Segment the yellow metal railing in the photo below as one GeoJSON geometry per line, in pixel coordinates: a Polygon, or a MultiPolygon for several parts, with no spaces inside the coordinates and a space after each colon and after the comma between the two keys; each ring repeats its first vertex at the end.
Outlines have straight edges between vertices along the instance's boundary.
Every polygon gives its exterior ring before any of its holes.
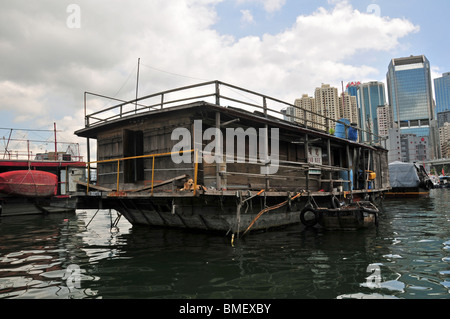
{"type": "Polygon", "coordinates": [[[120,188],[120,162],[128,160],[139,159],[152,158],[152,168],[151,191],[151,195],[153,195],[154,188],[155,166],[155,157],[170,156],[174,154],[194,153],[194,189],[193,193],[195,196],[197,188],[198,168],[198,150],[192,149],[191,150],[172,152],[145,155],[129,157],[113,159],[97,161],[88,162],[87,165],[88,170],[87,187],[86,194],[88,194],[90,185],[90,176],[91,164],[101,164],[108,163],[117,162],[117,175],[116,184],[117,182],[116,192],[119,192],[120,188]]]}

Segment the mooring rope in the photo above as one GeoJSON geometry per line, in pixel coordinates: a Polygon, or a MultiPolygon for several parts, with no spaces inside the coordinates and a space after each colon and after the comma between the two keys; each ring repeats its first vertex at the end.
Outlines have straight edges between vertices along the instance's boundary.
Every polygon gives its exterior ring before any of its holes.
{"type": "Polygon", "coordinates": [[[242,236],[244,236],[251,228],[260,217],[265,213],[269,211],[277,209],[282,207],[288,203],[291,199],[291,201],[301,196],[303,192],[301,192],[299,193],[293,197],[283,202],[273,206],[265,208],[259,212],[255,218],[253,220],[245,231],[242,236]]]}

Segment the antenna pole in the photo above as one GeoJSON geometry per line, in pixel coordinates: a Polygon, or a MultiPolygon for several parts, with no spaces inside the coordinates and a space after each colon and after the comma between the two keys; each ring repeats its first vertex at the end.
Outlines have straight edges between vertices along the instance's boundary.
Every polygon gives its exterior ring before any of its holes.
{"type": "Polygon", "coordinates": [[[58,158],[57,149],[57,141],[56,126],[56,122],[54,122],[54,131],[55,147],[55,162],[58,158]]]}
{"type": "Polygon", "coordinates": [[[139,78],[140,62],[140,58],[138,58],[138,62],[137,75],[136,92],[135,110],[136,112],[137,110],[137,104],[138,94],[139,78]]]}

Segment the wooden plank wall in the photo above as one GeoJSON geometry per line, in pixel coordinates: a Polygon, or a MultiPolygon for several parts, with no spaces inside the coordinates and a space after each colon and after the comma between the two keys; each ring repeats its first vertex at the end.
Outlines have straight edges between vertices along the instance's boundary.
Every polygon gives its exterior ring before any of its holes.
{"type": "MultiPolygon", "coordinates": [[[[203,131],[210,127],[214,127],[214,112],[193,112],[181,111],[164,113],[150,117],[142,117],[138,120],[130,120],[120,127],[103,132],[97,136],[97,161],[121,158],[125,155],[123,151],[128,150],[127,157],[131,151],[122,143],[126,131],[142,131],[144,155],[172,152],[173,147],[180,140],[171,140],[173,129],[184,127],[193,133],[194,120],[203,119],[203,131]]],[[[307,171],[288,167],[280,167],[275,176],[269,176],[268,182],[265,176],[260,175],[261,165],[251,164],[247,159],[246,163],[229,163],[219,164],[219,171],[223,173],[220,178],[224,189],[263,189],[292,191],[306,188],[307,171]]],[[[194,172],[193,154],[191,154],[191,163],[174,164],[170,156],[157,157],[155,161],[154,184],[186,173],[193,178],[194,172]]],[[[292,144],[292,132],[284,132],[280,129],[279,160],[293,162],[305,163],[307,159],[305,153],[305,144],[292,144]]],[[[326,140],[322,140],[312,144],[322,148],[324,165],[332,165],[338,167],[347,168],[346,149],[345,145],[333,144],[331,148],[332,153],[330,158],[327,153],[326,140]]],[[[133,189],[151,184],[153,160],[150,158],[143,160],[143,178],[132,183],[122,184],[124,180],[123,170],[130,169],[121,162],[120,169],[120,180],[122,189],[133,189]]],[[[98,164],[98,185],[115,189],[117,178],[117,162],[98,164]]],[[[217,167],[215,162],[210,164],[204,162],[199,164],[198,183],[207,187],[216,188],[217,167]]],[[[326,191],[331,190],[329,171],[322,170],[321,174],[308,176],[308,185],[310,191],[316,191],[327,187],[326,191]],[[327,179],[329,182],[320,182],[327,179]]],[[[376,183],[377,187],[385,186],[387,170],[387,155],[382,152],[374,158],[374,169],[384,168],[381,175],[378,171],[376,183]]],[[[245,143],[245,157],[249,157],[249,140],[244,141],[236,141],[234,154],[237,155],[237,143],[245,143]]],[[[245,129],[253,125],[259,125],[249,121],[245,123],[241,122],[236,125],[245,129]]],[[[339,179],[339,172],[331,172],[332,179],[339,179]]],[[[226,144],[226,130],[222,127],[223,143],[226,144]]],[[[202,140],[203,149],[211,142],[202,140]]],[[[363,160],[362,155],[358,162],[361,169],[363,160]]],[[[173,185],[167,185],[160,189],[171,189],[173,185]]],[[[193,135],[190,147],[194,147],[193,135]]],[[[367,164],[367,152],[365,152],[365,161],[367,164]]],[[[355,149],[350,148],[350,155],[355,149]]],[[[298,135],[299,140],[305,137],[298,135]]],[[[223,150],[227,149],[225,144],[223,150]]],[[[179,183],[177,187],[183,186],[179,183]]]]}

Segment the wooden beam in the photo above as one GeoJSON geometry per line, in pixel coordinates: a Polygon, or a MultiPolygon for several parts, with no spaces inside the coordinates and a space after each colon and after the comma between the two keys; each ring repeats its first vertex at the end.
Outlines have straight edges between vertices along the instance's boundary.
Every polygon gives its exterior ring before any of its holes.
{"type": "MultiPolygon", "coordinates": [[[[95,185],[94,185],[90,183],[89,185],[89,189],[94,189],[102,191],[109,192],[113,191],[112,189],[95,185]]],[[[87,187],[88,186],[87,183],[79,181],[76,181],[77,184],[87,187]]]]}
{"type": "MultiPolygon", "coordinates": [[[[173,182],[174,181],[183,179],[187,177],[189,175],[184,174],[170,179],[157,184],[153,185],[153,188],[159,187],[173,182]]],[[[151,184],[150,186],[146,186],[141,188],[136,189],[127,191],[127,192],[132,193],[147,190],[152,189],[152,188],[151,184]]]]}

